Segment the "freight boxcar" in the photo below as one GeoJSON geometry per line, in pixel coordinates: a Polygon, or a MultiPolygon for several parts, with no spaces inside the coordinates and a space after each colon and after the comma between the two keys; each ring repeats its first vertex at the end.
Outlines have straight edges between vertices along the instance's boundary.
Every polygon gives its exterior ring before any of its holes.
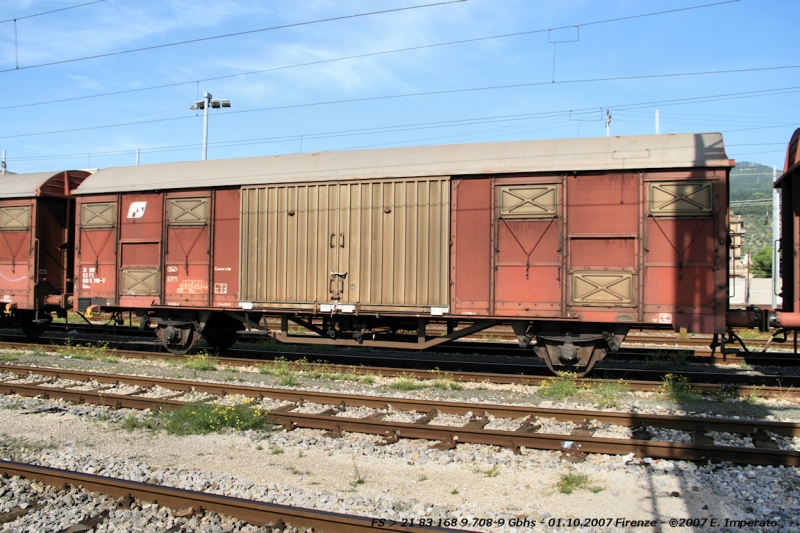
{"type": "Polygon", "coordinates": [[[583,372],[618,347],[632,325],[665,324],[692,332],[725,334],[728,305],[728,174],[734,162],[727,158],[720,133],[687,134],[507,142],[301,154],[113,168],[98,171],[78,188],[78,307],[98,306],[112,312],[134,309],[146,322],[153,322],[166,347],[179,354],[192,349],[200,335],[221,348],[235,341],[237,332],[261,332],[285,342],[425,349],[504,323],[513,327],[521,347],[533,349],[552,369],[569,368],[583,372]],[[267,316],[281,318],[280,331],[266,331],[267,316]],[[446,325],[446,334],[430,335],[428,324],[446,325]]]}
{"type": "Polygon", "coordinates": [[[74,170],[68,171],[0,175],[0,298],[3,311],[0,321],[20,326],[30,338],[38,336],[52,320],[51,312],[65,318],[67,309],[72,307],[74,260],[73,250],[75,203],[70,191],[78,186],[89,173],[74,170]]]}

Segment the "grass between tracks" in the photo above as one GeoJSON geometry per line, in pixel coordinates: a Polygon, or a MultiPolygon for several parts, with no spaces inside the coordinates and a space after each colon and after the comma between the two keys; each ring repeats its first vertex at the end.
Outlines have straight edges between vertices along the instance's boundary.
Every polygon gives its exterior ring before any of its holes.
{"type": "Polygon", "coordinates": [[[595,493],[602,491],[602,488],[589,485],[589,479],[588,475],[575,472],[571,470],[561,476],[557,484],[560,493],[570,494],[578,489],[585,489],[595,493]]]}
{"type": "Polygon", "coordinates": [[[178,410],[169,412],[158,412],[148,415],[143,418],[132,416],[122,421],[122,428],[129,430],[137,429],[164,430],[169,434],[180,435],[205,434],[230,429],[238,431],[251,430],[269,430],[272,426],[267,414],[246,405],[228,406],[205,404],[190,404],[178,410]]]}

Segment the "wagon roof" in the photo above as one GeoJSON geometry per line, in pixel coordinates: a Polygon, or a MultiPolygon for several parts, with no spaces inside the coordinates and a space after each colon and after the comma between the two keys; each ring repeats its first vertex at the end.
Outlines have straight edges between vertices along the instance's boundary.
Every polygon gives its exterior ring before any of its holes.
{"type": "Polygon", "coordinates": [[[43,195],[54,194],[63,195],[63,177],[65,172],[67,172],[72,179],[79,179],[89,173],[81,171],[65,171],[60,171],[53,171],[33,173],[13,174],[0,175],[0,198],[31,198],[43,195]],[[51,180],[58,181],[60,184],[50,183],[51,180]]]}
{"type": "Polygon", "coordinates": [[[502,142],[294,154],[207,161],[198,161],[111,168],[100,170],[85,180],[77,190],[78,194],[251,185],[276,183],[434,176],[446,176],[530,172],[559,172],[601,170],[626,170],[707,167],[733,167],[734,161],[727,159],[721,133],[680,134],[502,142]]]}

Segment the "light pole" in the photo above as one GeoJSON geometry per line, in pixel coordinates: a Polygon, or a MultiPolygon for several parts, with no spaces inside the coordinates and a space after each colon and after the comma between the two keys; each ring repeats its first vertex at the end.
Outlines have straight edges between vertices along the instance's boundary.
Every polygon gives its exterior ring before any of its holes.
{"type": "Polygon", "coordinates": [[[212,95],[205,91],[203,100],[196,101],[190,105],[190,110],[196,110],[200,109],[204,110],[203,146],[202,155],[202,160],[207,160],[208,123],[208,113],[209,107],[214,108],[227,108],[231,107],[229,100],[223,99],[212,99],[212,95]]]}

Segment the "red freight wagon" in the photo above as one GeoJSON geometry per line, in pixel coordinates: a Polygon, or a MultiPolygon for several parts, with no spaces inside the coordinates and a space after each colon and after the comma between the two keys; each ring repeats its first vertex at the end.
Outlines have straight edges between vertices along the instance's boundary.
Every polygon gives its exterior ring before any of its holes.
{"type": "Polygon", "coordinates": [[[531,345],[549,366],[585,370],[620,345],[631,326],[657,323],[694,332],[725,334],[728,305],[728,174],[734,163],[727,158],[720,133],[705,133],[490,143],[302,154],[114,168],[98,171],[79,187],[78,307],[97,305],[111,311],[131,309],[158,325],[159,335],[171,351],[188,352],[202,334],[221,347],[234,341],[237,330],[261,331],[285,342],[425,349],[500,324],[511,324],[523,349],[531,345]],[[281,317],[281,331],[266,331],[266,316],[281,317]],[[446,335],[427,335],[427,324],[446,324],[446,335]],[[306,329],[311,335],[290,335],[289,321],[306,329]]]}
{"type": "Polygon", "coordinates": [[[31,337],[38,336],[52,320],[50,312],[57,312],[59,316],[66,317],[66,309],[72,307],[73,277],[73,231],[75,207],[70,191],[78,186],[89,173],[82,171],[62,171],[25,174],[12,174],[0,175],[0,297],[3,307],[1,321],[19,325],[31,337]]]}

